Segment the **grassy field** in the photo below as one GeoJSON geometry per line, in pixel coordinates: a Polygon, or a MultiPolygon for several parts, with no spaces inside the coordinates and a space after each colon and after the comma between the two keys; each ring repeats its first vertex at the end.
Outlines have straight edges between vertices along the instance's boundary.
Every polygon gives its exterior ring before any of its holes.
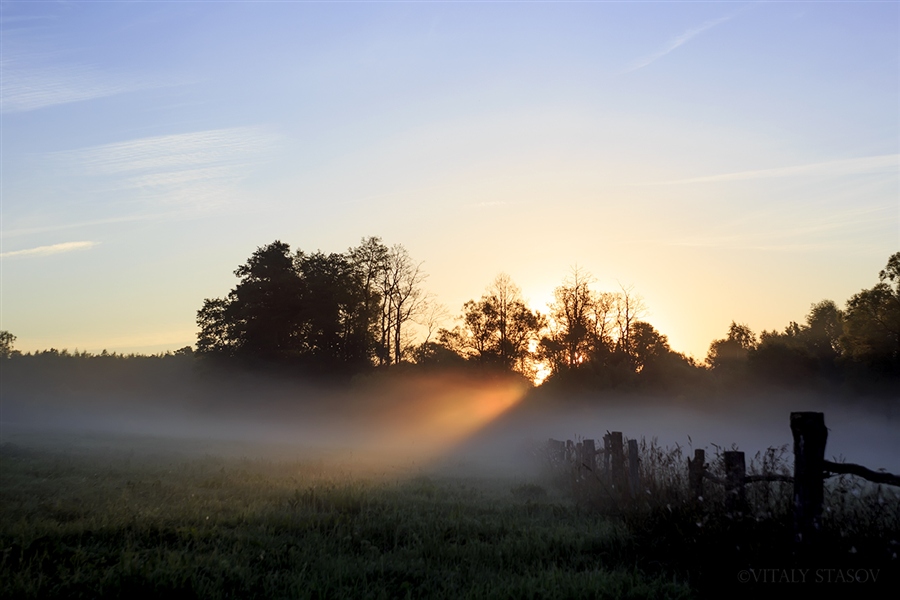
{"type": "MultiPolygon", "coordinates": [[[[714,495],[699,508],[677,491],[676,458],[657,449],[655,457],[648,452],[645,466],[673,476],[665,493],[662,478],[645,500],[623,505],[604,500],[601,490],[575,492],[563,472],[528,478],[480,478],[443,475],[412,466],[389,467],[344,454],[271,449],[135,438],[7,435],[0,449],[0,597],[9,598],[201,597],[214,598],[653,598],[719,597],[722,592],[751,596],[774,591],[779,582],[742,581],[744,569],[791,569],[790,522],[784,490],[769,492],[752,514],[732,515],[718,509],[714,495]]],[[[858,593],[870,598],[897,584],[900,511],[896,496],[847,490],[829,505],[829,520],[819,569],[878,569],[877,581],[857,582],[858,593]]]]}

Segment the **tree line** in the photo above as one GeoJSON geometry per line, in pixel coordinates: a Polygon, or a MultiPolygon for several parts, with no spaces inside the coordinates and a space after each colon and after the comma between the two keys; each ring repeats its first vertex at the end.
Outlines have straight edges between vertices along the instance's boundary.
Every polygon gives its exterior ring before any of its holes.
{"type": "Polygon", "coordinates": [[[198,354],[263,362],[280,362],[318,373],[347,374],[373,367],[402,364],[514,371],[528,378],[603,387],[697,383],[710,375],[719,381],[840,382],[847,380],[897,380],[900,375],[900,252],[891,255],[875,286],[853,295],[843,309],[827,299],[813,305],[803,324],[792,322],[782,331],[763,331],[758,338],[748,326],[732,322],[726,337],[712,342],[704,364],[671,349],[667,337],[645,320],[645,302],[630,287],[608,292],[595,289],[591,275],[576,267],[557,289],[546,314],[529,307],[509,275],[499,274],[480,298],[465,302],[454,326],[441,327],[447,312],[423,288],[427,275],[402,245],[386,246],[379,237],[370,237],[341,254],[293,252],[280,240],[260,248],[234,272],[240,281],[225,298],[205,300],[198,314],[198,354]]]}
{"type": "MultiPolygon", "coordinates": [[[[511,277],[500,273],[480,298],[465,302],[454,326],[442,326],[449,313],[423,287],[428,275],[401,244],[388,247],[379,237],[370,237],[343,253],[293,251],[280,240],[259,248],[233,272],[239,283],[223,298],[205,299],[196,316],[199,329],[195,356],[206,361],[233,362],[248,365],[279,365],[296,372],[341,378],[375,368],[402,364],[425,368],[481,369],[518,373],[532,381],[602,387],[702,385],[710,380],[744,384],[751,382],[806,383],[886,382],[895,386],[900,379],[900,252],[891,255],[875,286],[853,295],[842,309],[829,299],[813,304],[803,323],[792,322],[782,331],[764,331],[758,336],[746,325],[732,321],[725,338],[712,341],[704,364],[671,349],[666,337],[645,320],[646,306],[631,288],[599,292],[591,275],[576,267],[556,290],[546,313],[529,308],[511,277]]],[[[0,356],[14,357],[12,333],[0,332],[0,356]]],[[[178,356],[192,356],[191,347],[176,350],[178,356]]]]}
{"type": "Polygon", "coordinates": [[[196,317],[199,328],[197,351],[200,356],[292,365],[313,373],[350,374],[367,368],[405,363],[426,366],[471,367],[516,372],[532,380],[538,377],[563,377],[576,371],[605,373],[611,377],[655,371],[666,363],[696,366],[691,360],[670,350],[667,338],[641,319],[646,309],[641,299],[630,288],[611,293],[592,290],[590,276],[577,268],[555,292],[555,300],[547,316],[527,306],[520,290],[507,274],[499,274],[480,299],[465,302],[455,327],[439,327],[446,312],[422,287],[427,275],[401,244],[388,248],[378,237],[370,237],[343,253],[304,253],[278,241],[257,249],[247,262],[233,272],[240,280],[225,298],[206,299],[196,317]]]}
{"type": "Polygon", "coordinates": [[[889,258],[886,267],[878,273],[878,283],[853,295],[842,310],[834,301],[826,300],[813,304],[803,323],[792,322],[782,331],[762,331],[759,337],[746,325],[732,322],[726,337],[712,342],[706,361],[709,368],[720,376],[733,379],[762,378],[783,383],[796,383],[813,380],[826,383],[859,382],[875,385],[885,382],[894,382],[895,388],[900,375],[900,251],[889,258]]]}

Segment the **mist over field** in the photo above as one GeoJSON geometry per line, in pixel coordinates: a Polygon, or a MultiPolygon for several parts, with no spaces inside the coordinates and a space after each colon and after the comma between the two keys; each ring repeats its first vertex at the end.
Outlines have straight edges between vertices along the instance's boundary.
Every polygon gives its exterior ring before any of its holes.
{"type": "Polygon", "coordinates": [[[125,447],[133,437],[145,449],[157,443],[162,451],[172,444],[204,453],[275,455],[297,458],[340,455],[371,467],[443,470],[457,474],[533,476],[541,465],[534,448],[549,438],[564,440],[596,439],[599,444],[607,431],[622,431],[626,438],[653,440],[665,447],[739,449],[751,456],[770,447],[791,446],[790,412],[823,411],[829,431],[826,458],[863,464],[871,468],[900,473],[900,404],[895,398],[781,389],[699,394],[695,396],[607,391],[569,394],[530,387],[523,379],[507,375],[477,376],[460,372],[371,375],[340,387],[262,373],[183,369],[160,376],[117,377],[113,374],[38,376],[6,369],[2,393],[3,437],[33,444],[54,435],[112,437],[125,447]]]}

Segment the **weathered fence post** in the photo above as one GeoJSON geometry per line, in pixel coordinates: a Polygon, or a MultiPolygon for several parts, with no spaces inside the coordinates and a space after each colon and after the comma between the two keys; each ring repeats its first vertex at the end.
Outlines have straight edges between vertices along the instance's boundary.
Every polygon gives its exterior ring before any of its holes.
{"type": "Polygon", "coordinates": [[[581,459],[583,464],[587,466],[590,471],[594,472],[596,464],[596,450],[595,441],[592,439],[584,439],[582,445],[582,455],[581,459]]]}
{"type": "Polygon", "coordinates": [[[550,438],[548,441],[548,454],[550,461],[554,468],[558,468],[565,462],[566,448],[565,442],[550,438]]]}
{"type": "Polygon", "coordinates": [[[744,453],[739,451],[725,451],[724,455],[725,477],[726,505],[728,511],[744,511],[746,506],[746,496],[744,484],[744,479],[746,474],[745,459],[744,453]]]}
{"type": "Polygon", "coordinates": [[[612,484],[612,478],[610,465],[612,453],[612,445],[611,434],[607,433],[603,438],[604,445],[603,468],[603,475],[607,484],[612,484]]]}
{"type": "Polygon", "coordinates": [[[637,440],[629,439],[628,442],[628,455],[629,483],[630,493],[632,497],[636,497],[640,489],[639,468],[639,452],[637,440]]]}
{"type": "Polygon", "coordinates": [[[690,488],[693,499],[698,501],[702,498],[703,492],[703,477],[705,466],[705,450],[701,449],[695,449],[693,460],[688,459],[689,481],[690,488]]]}
{"type": "Polygon", "coordinates": [[[827,438],[827,429],[824,422],[824,412],[795,412],[790,414],[790,422],[794,443],[794,511],[795,541],[803,551],[811,549],[820,532],[823,501],[823,471],[824,455],[827,438]]]}
{"type": "Polygon", "coordinates": [[[624,491],[625,473],[625,467],[623,441],[623,436],[622,432],[610,432],[611,470],[611,484],[620,492],[624,491]]]}
{"type": "Polygon", "coordinates": [[[575,449],[574,458],[575,462],[576,470],[578,474],[577,478],[580,482],[584,477],[582,472],[584,468],[583,459],[583,443],[578,441],[575,445],[575,449]]]}

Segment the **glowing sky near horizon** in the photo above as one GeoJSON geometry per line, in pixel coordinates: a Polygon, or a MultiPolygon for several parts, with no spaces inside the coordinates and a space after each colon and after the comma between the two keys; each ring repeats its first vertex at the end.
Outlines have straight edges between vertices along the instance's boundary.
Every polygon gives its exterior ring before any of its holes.
{"type": "Polygon", "coordinates": [[[2,221],[0,328],[16,334],[18,350],[58,348],[154,353],[194,343],[195,315],[204,298],[224,297],[237,281],[231,273],[258,247],[279,239],[303,250],[343,251],[371,234],[405,246],[430,276],[424,285],[456,316],[465,300],[479,297],[499,272],[508,273],[539,310],[575,264],[594,275],[599,291],[631,285],[649,307],[645,318],[668,336],[673,349],[701,358],[734,319],[759,332],[802,320],[812,303],[827,298],[840,303],[877,281],[877,273],[900,247],[900,5],[894,2],[650,3],[333,3],[175,2],[155,3],[9,2],[0,2],[0,118],[2,221]]]}

